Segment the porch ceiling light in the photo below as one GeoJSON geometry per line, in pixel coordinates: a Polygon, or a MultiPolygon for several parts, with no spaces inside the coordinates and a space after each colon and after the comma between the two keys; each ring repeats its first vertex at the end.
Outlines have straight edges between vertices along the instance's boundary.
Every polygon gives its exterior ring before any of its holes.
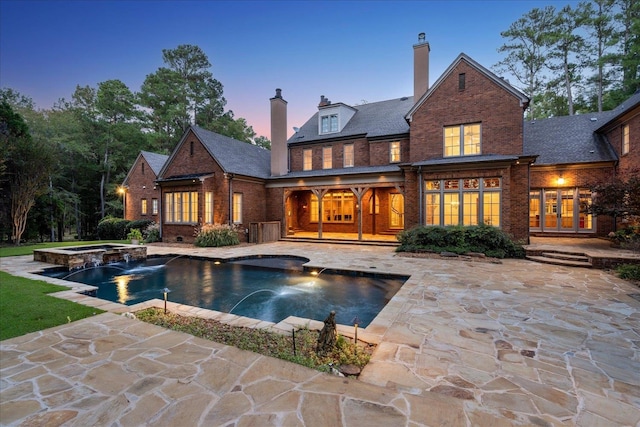
{"type": "Polygon", "coordinates": [[[565,184],[565,179],[561,176],[560,176],[557,181],[558,185],[562,185],[565,184]]]}

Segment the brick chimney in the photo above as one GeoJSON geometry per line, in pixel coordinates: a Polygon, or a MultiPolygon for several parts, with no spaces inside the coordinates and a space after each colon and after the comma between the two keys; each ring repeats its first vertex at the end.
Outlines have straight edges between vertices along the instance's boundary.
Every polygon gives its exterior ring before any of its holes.
{"type": "Polygon", "coordinates": [[[321,95],[321,97],[320,102],[318,106],[319,108],[330,105],[331,103],[329,99],[328,99],[323,95],[321,95]]]}
{"type": "Polygon", "coordinates": [[[274,97],[270,99],[271,113],[271,176],[282,176],[288,174],[288,159],[287,136],[287,102],[282,98],[281,89],[278,88],[274,97]]]}
{"type": "Polygon", "coordinates": [[[420,33],[418,36],[418,43],[413,45],[414,53],[414,103],[418,102],[421,96],[425,94],[429,87],[429,57],[430,47],[425,38],[425,33],[420,33]]]}

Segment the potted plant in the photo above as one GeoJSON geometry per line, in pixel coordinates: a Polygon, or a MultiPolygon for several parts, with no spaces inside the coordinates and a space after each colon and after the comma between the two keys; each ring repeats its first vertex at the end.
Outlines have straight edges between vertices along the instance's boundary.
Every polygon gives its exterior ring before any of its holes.
{"type": "Polygon", "coordinates": [[[131,244],[135,245],[139,245],[143,238],[143,236],[140,230],[141,229],[133,228],[135,229],[131,229],[127,236],[127,237],[131,242],[131,244]]]}

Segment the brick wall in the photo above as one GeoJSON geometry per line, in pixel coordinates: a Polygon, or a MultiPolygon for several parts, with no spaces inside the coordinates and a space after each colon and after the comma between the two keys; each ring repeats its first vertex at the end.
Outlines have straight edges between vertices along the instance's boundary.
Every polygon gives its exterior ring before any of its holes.
{"type": "Polygon", "coordinates": [[[482,154],[522,155],[523,151],[523,110],[518,99],[464,61],[461,61],[414,114],[411,125],[410,144],[410,154],[412,162],[443,157],[443,126],[473,123],[481,123],[482,135],[482,154]],[[461,72],[466,74],[465,90],[458,90],[458,76],[461,72]]]}
{"type": "MultiPolygon", "coordinates": [[[[125,217],[127,220],[150,219],[158,223],[158,215],[152,215],[152,199],[160,199],[160,189],[154,185],[156,175],[143,157],[140,155],[130,171],[129,179],[124,184],[128,187],[125,196],[125,217]],[[142,215],[142,199],[147,199],[147,215],[142,215]]],[[[160,207],[160,200],[158,202],[160,207]]]]}

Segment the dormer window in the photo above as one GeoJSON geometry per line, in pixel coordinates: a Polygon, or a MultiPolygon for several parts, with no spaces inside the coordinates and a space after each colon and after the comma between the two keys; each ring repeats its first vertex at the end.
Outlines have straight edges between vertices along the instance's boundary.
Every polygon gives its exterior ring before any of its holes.
{"type": "Polygon", "coordinates": [[[319,106],[318,123],[318,135],[324,135],[342,132],[352,118],[356,113],[356,109],[342,103],[331,104],[328,100],[322,99],[319,106]]]}
{"type": "Polygon", "coordinates": [[[330,114],[332,115],[321,116],[321,133],[331,133],[338,132],[339,128],[338,123],[338,114],[330,114]]]}

